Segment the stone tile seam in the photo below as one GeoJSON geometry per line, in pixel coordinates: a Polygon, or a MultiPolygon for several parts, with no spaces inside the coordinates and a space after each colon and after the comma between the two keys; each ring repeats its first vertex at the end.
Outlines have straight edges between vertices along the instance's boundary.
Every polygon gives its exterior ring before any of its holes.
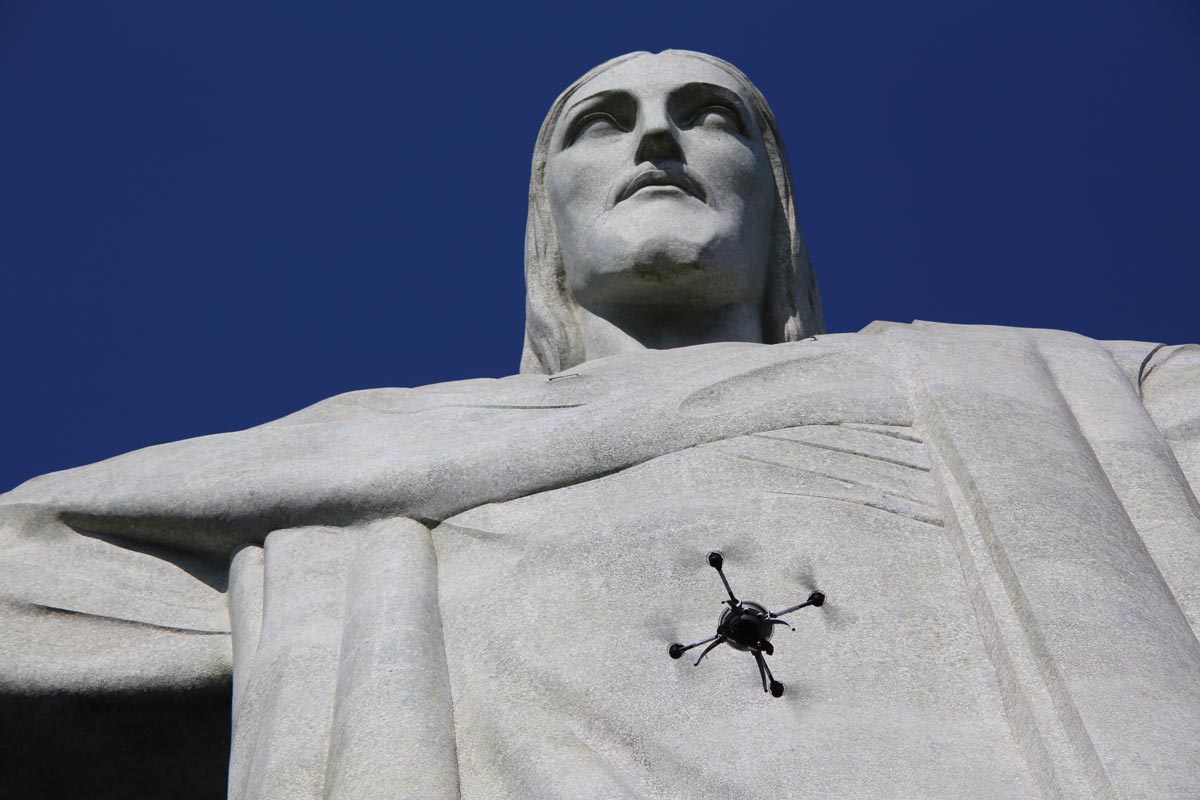
{"type": "MultiPolygon", "coordinates": [[[[450,702],[449,710],[454,737],[454,748],[457,791],[458,797],[462,798],[462,778],[464,774],[461,745],[463,740],[459,717],[457,710],[459,699],[456,695],[455,682],[450,671],[450,650],[446,635],[444,599],[442,591],[441,570],[441,560],[433,533],[433,530],[425,520],[419,521],[428,531],[429,546],[433,561],[433,573],[435,585],[435,597],[437,608],[444,667],[446,671],[446,684],[450,702]]],[[[438,525],[444,524],[444,521],[438,521],[438,525]]],[[[454,527],[454,523],[449,524],[454,527]]]]}

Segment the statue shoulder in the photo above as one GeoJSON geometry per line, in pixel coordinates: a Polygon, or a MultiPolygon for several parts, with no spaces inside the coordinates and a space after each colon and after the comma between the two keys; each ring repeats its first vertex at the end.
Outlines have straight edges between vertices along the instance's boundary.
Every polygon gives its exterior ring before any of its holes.
{"type": "Polygon", "coordinates": [[[1143,404],[1169,444],[1194,493],[1200,493],[1200,382],[1200,345],[1188,344],[1172,346],[1161,345],[1155,347],[1145,356],[1140,370],[1139,389],[1143,404]]]}
{"type": "Polygon", "coordinates": [[[992,325],[972,325],[915,320],[910,323],[886,321],[873,321],[862,329],[859,333],[874,335],[897,335],[912,338],[924,338],[977,340],[983,338],[1028,338],[1042,343],[1062,345],[1070,342],[1078,346],[1096,345],[1104,349],[1135,387],[1139,386],[1150,368],[1179,350],[1194,350],[1197,345],[1180,345],[1172,346],[1150,341],[1132,340],[1099,340],[1066,330],[992,325]]]}
{"type": "MultiPolygon", "coordinates": [[[[969,370],[975,368],[966,355],[984,356],[988,353],[1008,353],[1007,363],[1013,366],[1012,354],[1021,349],[1051,368],[1047,376],[1061,390],[1065,381],[1077,392],[1086,390],[1112,399],[1123,382],[1161,433],[1194,493],[1200,488],[1200,368],[1200,344],[1169,345],[1135,340],[1097,340],[1075,333],[1058,330],[976,325],[960,325],[915,321],[909,324],[876,321],[863,329],[862,334],[902,340],[917,348],[925,356],[952,370],[969,370]]],[[[1137,409],[1136,402],[1126,407],[1137,409]]]]}

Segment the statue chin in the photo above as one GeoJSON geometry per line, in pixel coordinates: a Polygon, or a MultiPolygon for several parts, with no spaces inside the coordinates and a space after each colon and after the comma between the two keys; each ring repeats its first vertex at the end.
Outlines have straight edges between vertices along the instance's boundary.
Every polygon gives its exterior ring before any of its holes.
{"type": "Polygon", "coordinates": [[[592,248],[593,258],[568,273],[568,286],[575,300],[586,307],[642,305],[685,305],[693,307],[721,307],[761,295],[764,269],[750,261],[742,244],[723,232],[694,223],[689,226],[683,225],[642,230],[623,231],[604,246],[592,248]]]}

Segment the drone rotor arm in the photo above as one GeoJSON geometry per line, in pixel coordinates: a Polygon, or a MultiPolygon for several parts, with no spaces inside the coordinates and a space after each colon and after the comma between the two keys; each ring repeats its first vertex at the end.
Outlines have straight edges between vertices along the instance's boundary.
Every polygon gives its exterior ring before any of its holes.
{"type": "Polygon", "coordinates": [[[720,578],[730,598],[728,604],[735,608],[740,607],[740,602],[733,592],[728,581],[721,568],[719,566],[717,570],[720,578]]]}
{"type": "Polygon", "coordinates": [[[671,646],[670,651],[672,658],[678,658],[685,652],[696,647],[712,641],[718,637],[715,635],[705,639],[685,646],[681,644],[675,644],[671,646]]]}
{"type": "Polygon", "coordinates": [[[805,602],[785,609],[780,611],[769,614],[769,618],[773,619],[793,612],[806,607],[811,606],[819,607],[823,605],[826,598],[825,594],[819,591],[813,591],[805,602]]]}
{"type": "Polygon", "coordinates": [[[740,602],[734,594],[726,577],[723,572],[723,557],[719,551],[711,551],[707,558],[709,565],[716,569],[721,580],[730,598],[727,602],[732,608],[736,608],[740,607],[740,602]]]}
{"type": "Polygon", "coordinates": [[[773,619],[788,614],[806,607],[810,605],[810,603],[806,601],[806,602],[787,608],[781,611],[771,613],[770,616],[773,619]]]}

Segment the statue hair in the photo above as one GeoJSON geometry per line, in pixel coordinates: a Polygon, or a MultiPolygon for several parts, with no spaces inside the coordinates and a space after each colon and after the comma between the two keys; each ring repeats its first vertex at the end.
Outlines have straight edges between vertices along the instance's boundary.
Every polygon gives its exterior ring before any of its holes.
{"type": "MultiPolygon", "coordinates": [[[[532,163],[525,244],[526,324],[520,372],[552,374],[584,362],[583,334],[574,303],[566,290],[564,263],[545,185],[546,167],[554,131],[568,101],[579,88],[595,76],[647,52],[635,52],[616,57],[592,69],[573,83],[555,100],[538,133],[532,163]]],[[[686,50],[667,50],[666,53],[698,59],[719,67],[737,81],[756,116],[774,179],[776,194],[763,313],[763,342],[769,344],[799,340],[824,331],[822,308],[814,273],[795,215],[795,195],[783,142],[774,116],[765,98],[743,73],[733,65],[714,56],[686,50]]]]}

